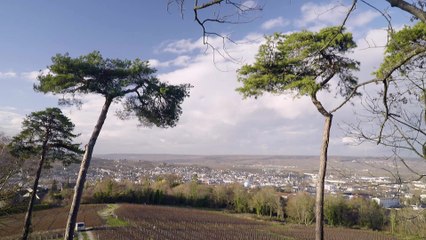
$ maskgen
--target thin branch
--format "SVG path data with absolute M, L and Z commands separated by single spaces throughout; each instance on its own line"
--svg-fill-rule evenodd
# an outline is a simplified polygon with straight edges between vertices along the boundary
M 386 123 L 389 118 L 389 109 L 387 100 L 388 84 L 388 79 L 384 79 L 383 82 L 384 89 L 383 94 L 383 104 L 385 108 L 384 119 L 380 127 L 377 143 L 377 144 L 381 144 L 380 143 L 382 139 L 382 136 L 384 128 L 384 127 Z
M 397 118 L 392 114 L 391 113 L 390 118 L 391 118 L 395 121 L 409 128 L 410 128 L 415 131 L 421 133 L 426 136 L 426 132 L 424 131 L 420 128 L 414 126 L 405 122 L 400 120 Z M 418 124 L 421 124 L 421 120 L 420 119 Z M 423 111 L 420 113 L 423 114 Z
M 347 13 L 343 21 L 339 27 L 339 34 L 341 34 L 347 21 L 348 20 L 350 15 L 356 8 L 357 0 L 353 0 L 352 4 Z M 338 35 L 337 33 L 333 38 L 329 40 L 326 45 L 325 45 L 318 51 L 320 52 L 324 51 L 331 43 L 334 39 L 335 40 Z
M 372 83 L 376 83 L 390 80 L 391 75 L 396 71 L 402 66 L 415 57 L 426 52 L 426 48 L 417 48 L 409 54 L 408 54 L 406 58 L 405 58 L 396 64 L 380 79 L 373 79 L 362 83 L 355 86 L 354 88 L 345 100 L 335 108 L 334 109 L 329 112 L 332 113 L 338 110 L 342 107 L 356 94 L 359 87 L 367 85 Z
M 410 147 L 412 151 L 420 157 L 424 159 L 426 157 L 423 154 L 418 151 L 417 150 L 414 145 L 410 142 L 410 140 L 399 127 L 395 124 L 394 125 L 394 126 L 400 134 L 405 141 Z
M 393 31 L 391 20 L 391 17 L 386 13 L 382 11 L 373 5 L 364 0 L 359 0 L 368 6 L 372 8 L 376 11 L 380 13 L 386 20 L 388 23 L 388 30 L 391 34 Z
M 332 110 L 331 109 L 330 113 L 334 113 L 335 112 L 345 105 L 347 102 L 351 100 L 353 96 L 357 94 L 357 90 L 361 87 L 365 86 L 372 83 L 377 83 L 378 81 L 377 79 L 373 79 L 368 81 L 367 81 L 356 85 L 351 92 L 345 99 L 344 101 L 343 101 L 336 107 Z
M 404 165 L 409 171 L 420 177 L 421 177 L 421 178 L 426 176 L 426 174 L 421 174 L 416 171 L 413 170 L 406 162 L 404 158 L 403 158 L 395 152 L 394 151 L 395 156 L 399 157 L 398 158 Z
M 219 4 L 225 0 L 213 0 L 209 2 L 205 3 L 201 5 L 198 5 L 198 0 L 195 0 L 194 12 L 195 11 L 196 11 L 207 8 L 208 7 L 218 4 Z

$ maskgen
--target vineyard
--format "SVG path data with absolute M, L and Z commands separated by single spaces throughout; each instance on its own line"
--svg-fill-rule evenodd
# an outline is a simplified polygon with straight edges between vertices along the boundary
M 111 240 L 115 239 L 119 240 L 138 239 L 177 239 L 186 240 L 195 239 L 218 240 L 224 239 L 235 240 L 247 239 L 270 240 L 274 240 L 287 239 L 281 236 L 266 232 L 262 229 L 268 226 L 268 224 L 255 221 L 242 219 L 226 215 L 222 213 L 190 209 L 141 205 L 123 205 L 114 212 L 118 217 L 130 222 L 132 226 L 128 227 L 101 231 L 94 233 L 100 239 Z
M 211 240 L 267 240 L 296 239 L 307 240 L 314 239 L 314 231 L 313 227 L 309 227 L 297 225 L 284 225 L 239 218 L 218 212 L 206 211 L 192 209 L 126 204 L 117 209 L 115 213 L 118 217 L 127 221 L 132 226 L 96 231 L 94 233 L 98 240 L 158 239 L 179 240 L 196 240 L 200 239 Z M 394 238 L 376 232 L 337 228 L 326 228 L 326 239 L 331 240 L 350 239 L 381 240 L 393 240 Z
M 324 230 L 325 232 L 325 240 L 340 240 L 344 239 L 351 240 L 360 240 L 358 239 L 367 240 L 396 240 L 397 238 L 383 234 L 383 233 L 366 230 L 360 230 L 344 228 L 329 228 L 327 226 Z M 315 231 L 314 226 L 294 225 L 288 225 L 280 228 L 272 228 L 268 231 L 281 235 L 291 237 L 292 239 L 303 240 L 315 240 Z
M 68 206 L 63 208 L 56 208 L 38 211 L 35 211 L 32 218 L 32 227 L 34 234 L 30 234 L 36 239 L 50 239 L 50 236 L 55 236 L 63 234 L 63 230 L 65 226 L 69 210 Z M 0 217 L 0 232 L 1 234 L 0 239 L 17 239 L 20 233 L 21 235 L 25 213 L 17 214 Z M 89 226 L 100 226 L 104 224 L 104 221 L 98 216 L 97 212 L 105 207 L 104 205 L 82 205 L 79 212 L 78 221 L 84 221 Z M 43 238 L 38 238 L 40 234 Z
M 121 204 L 112 214 L 111 218 L 117 218 L 128 222 L 124 227 L 108 227 L 105 217 L 101 218 L 98 214 L 109 207 L 105 205 L 82 205 L 79 212 L 78 221 L 84 221 L 86 226 L 93 227 L 92 234 L 98 240 L 228 240 L 288 240 L 292 239 L 303 240 L 310 240 L 315 238 L 313 226 L 309 226 L 275 223 L 239 217 L 220 212 L 183 208 L 129 204 Z M 30 239 L 45 240 L 61 238 L 66 221 L 69 209 L 65 207 L 38 211 L 34 212 L 33 221 L 33 232 Z M 341 228 L 325 228 L 325 236 L 327 240 L 356 240 L 360 239 L 367 240 L 396 240 L 396 238 L 378 232 Z M 0 217 L 0 239 L 18 239 L 22 229 L 24 214 L 13 215 Z

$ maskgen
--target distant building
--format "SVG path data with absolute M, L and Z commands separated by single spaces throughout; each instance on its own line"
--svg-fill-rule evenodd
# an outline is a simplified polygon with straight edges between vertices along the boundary
M 400 201 L 399 199 L 395 198 L 372 198 L 372 200 L 376 202 L 376 203 L 384 208 L 399 208 L 401 206 Z
M 251 185 L 251 181 L 250 180 L 246 180 L 243 185 L 244 185 L 245 188 L 249 188 Z
M 328 183 L 324 184 L 324 187 L 325 191 L 331 192 L 335 192 L 337 190 L 337 186 L 333 184 L 326 184 Z
M 311 194 L 315 194 L 316 192 L 316 186 L 314 185 L 309 185 L 305 187 L 305 192 L 307 192 Z
M 417 205 L 412 205 L 410 206 L 414 209 L 412 210 L 420 211 L 426 209 L 426 204 L 421 204 Z

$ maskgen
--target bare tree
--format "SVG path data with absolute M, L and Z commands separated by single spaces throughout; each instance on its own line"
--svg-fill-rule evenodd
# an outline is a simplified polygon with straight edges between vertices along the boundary
M 8 145 L 11 140 L 2 133 L 0 133 L 0 210 L 2 211 L 7 209 L 10 205 L 8 202 L 15 196 L 17 191 L 19 188 L 18 180 L 21 172 L 22 172 L 23 163 L 24 162 L 14 157 L 10 154 Z
M 407 157 L 415 157 L 426 160 L 426 119 L 425 110 L 426 104 L 425 99 L 426 71 L 421 68 L 411 66 L 404 69 L 402 73 L 396 74 L 393 76 L 386 89 L 381 89 L 376 94 L 364 96 L 363 103 L 365 114 L 358 114 L 358 123 L 349 125 L 348 135 L 353 138 L 356 144 L 360 144 L 366 142 L 374 143 L 391 149 L 394 157 L 402 163 L 410 172 L 416 176 L 414 180 L 418 180 L 426 176 L 426 171 L 423 169 L 417 169 L 411 165 L 413 161 L 407 161 Z M 418 60 L 419 65 L 424 60 Z
M 205 46 L 213 51 L 213 57 L 217 54 L 227 59 L 235 60 L 229 53 L 227 50 L 227 43 L 237 44 L 232 39 L 230 35 L 231 34 L 223 33 L 216 29 L 215 24 L 239 24 L 252 22 L 258 17 L 257 15 L 264 7 L 258 3 L 252 1 L 234 0 L 193 0 L 192 10 L 195 22 L 199 25 L 201 29 L 202 41 Z M 168 0 L 168 10 L 172 5 L 176 5 L 179 9 L 182 17 L 184 17 L 185 7 L 192 1 L 184 0 Z M 218 46 L 211 41 L 212 38 L 217 38 L 221 39 L 222 44 Z

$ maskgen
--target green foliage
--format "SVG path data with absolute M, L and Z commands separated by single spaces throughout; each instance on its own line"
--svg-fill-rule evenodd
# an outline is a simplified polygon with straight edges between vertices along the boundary
M 321 30 L 317 33 L 313 32 L 305 31 L 298 32 L 286 35 L 278 33 L 272 36 L 266 37 L 266 43 L 261 46 L 257 55 L 255 63 L 251 65 L 245 65 L 238 71 L 239 79 L 244 85 L 237 89 L 244 97 L 259 96 L 266 92 L 278 94 L 288 91 L 294 92 L 296 96 L 311 95 L 323 89 L 328 89 L 331 78 L 339 74 L 339 93 L 344 96 L 351 92 L 357 83 L 357 79 L 351 72 L 358 69 L 358 62 L 345 56 L 347 52 L 356 47 L 356 45 L 352 38 L 352 34 L 341 32 L 339 27 L 329 27 Z
M 358 218 L 356 209 L 351 208 L 347 200 L 340 197 L 331 196 L 326 198 L 325 202 L 324 211 L 324 216 L 326 221 L 328 225 L 335 226 L 343 226 L 350 227 L 358 224 L 357 222 Z
M 278 215 L 278 214 L 280 207 L 280 202 L 275 189 L 272 187 L 265 187 L 256 192 L 251 199 L 250 203 L 251 207 L 255 211 L 257 215 L 269 215 L 271 218 L 273 214 Z
M 156 71 L 148 66 L 148 62 L 144 62 L 137 59 L 134 61 L 115 59 L 103 59 L 102 55 L 97 50 L 89 54 L 81 56 L 77 58 L 72 58 L 67 54 L 58 54 L 52 58 L 52 64 L 49 68 L 50 73 L 46 75 L 40 75 L 38 79 L 39 83 L 34 85 L 35 90 L 45 93 L 50 92 L 57 94 L 80 93 L 86 94 L 89 93 L 95 93 L 110 97 L 118 97 L 124 94 L 122 89 L 132 84 L 142 83 L 151 79 L 152 75 Z
M 33 112 L 24 119 L 22 125 L 22 131 L 16 136 L 12 140 L 10 144 L 11 153 L 15 156 L 24 159 L 43 155 L 42 154 L 43 150 L 45 150 L 45 166 L 49 166 L 50 163 L 56 160 L 60 161 L 65 165 L 78 162 L 82 151 L 79 147 L 81 145 L 73 143 L 73 139 L 78 136 L 73 133 L 74 129 L 74 124 L 65 116 L 64 116 L 59 108 L 48 108 L 42 111 Z
M 369 228 L 375 230 L 380 230 L 384 227 L 386 219 L 384 209 L 380 206 L 374 201 L 362 199 L 355 199 L 350 202 L 350 207 L 356 211 L 357 215 L 357 225 L 361 227 Z
M 245 189 L 242 186 L 238 185 L 234 185 L 233 188 L 233 196 L 232 203 L 234 211 L 238 213 L 244 213 L 249 212 L 249 195 Z
M 298 193 L 294 196 L 289 199 L 286 210 L 288 216 L 291 221 L 295 223 L 308 225 L 312 223 L 315 219 L 314 211 L 315 207 L 315 199 L 311 196 L 309 194 L 300 192 L 301 193 Z
M 137 59 L 133 61 L 127 60 L 103 58 L 99 52 L 95 51 L 87 55 L 81 56 L 77 58 L 73 58 L 66 54 L 62 55 L 58 54 L 52 58 L 52 65 L 48 66 L 49 73 L 38 77 L 38 83 L 34 85 L 34 90 L 45 93 L 62 94 L 63 98 L 59 103 L 66 104 L 81 104 L 80 100 L 75 98 L 75 94 L 86 94 L 90 93 L 102 95 L 108 100 L 120 100 L 125 97 L 122 110 L 118 112 L 119 116 L 123 118 L 134 116 L 144 125 L 155 125 L 159 127 L 174 127 L 182 111 L 180 106 L 184 98 L 188 96 L 190 85 L 186 84 L 178 85 L 171 85 L 159 81 L 153 74 L 157 71 L 150 67 L 148 62 Z
M 422 22 L 419 22 L 413 26 L 406 26 L 401 30 L 391 35 L 391 39 L 386 47 L 385 56 L 384 60 L 379 69 L 375 72 L 376 78 L 382 79 L 396 68 L 403 74 L 411 68 L 414 67 L 423 67 L 425 63 L 424 57 L 426 52 L 426 24 Z
M 232 194 L 232 189 L 229 188 L 229 187 L 222 185 L 217 185 L 213 187 L 212 192 L 212 206 L 216 208 L 225 208 L 229 206 L 231 201 L 230 197 Z
M 394 209 L 391 213 L 390 219 L 391 221 L 391 228 L 392 232 L 398 235 L 400 239 L 426 239 L 426 211 L 416 211 L 410 208 L 403 208 L 405 209 L 400 209 L 396 211 Z

